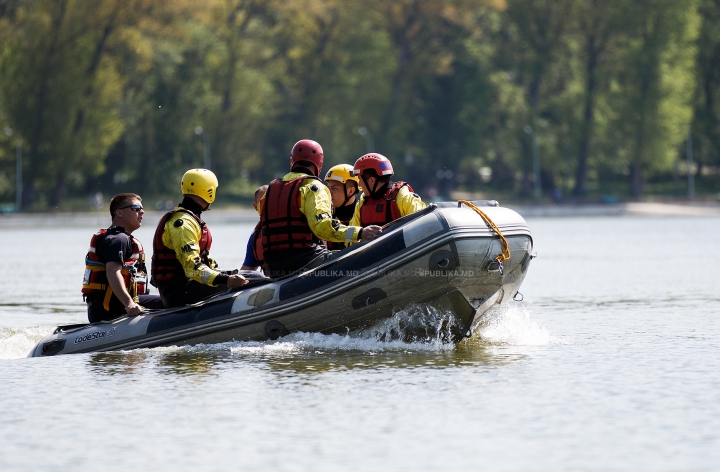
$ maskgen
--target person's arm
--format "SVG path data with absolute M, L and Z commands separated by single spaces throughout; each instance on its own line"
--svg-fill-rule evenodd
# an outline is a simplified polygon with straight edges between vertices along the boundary
M 260 266 L 259 262 L 256 260 L 253 249 L 254 241 L 254 232 L 251 234 L 247 244 L 246 251 L 246 256 L 242 266 L 241 265 L 241 270 L 257 270 Z
M 348 245 L 356 243 L 362 240 L 367 240 L 371 239 L 381 232 L 381 228 L 377 226 L 370 226 L 363 228 L 356 226 L 346 226 L 331 217 L 331 195 L 328 188 L 313 181 L 309 181 L 303 184 L 300 188 L 301 199 L 300 210 L 306 217 L 311 230 L 318 238 L 327 241 L 342 242 Z
M 138 315 L 144 311 L 142 307 L 135 303 L 127 290 L 121 273 L 122 265 L 120 262 L 108 262 L 106 265 L 106 276 L 109 284 L 114 294 L 124 306 L 127 314 L 130 316 L 134 316 Z
M 407 186 L 401 188 L 396 197 L 396 203 L 401 216 L 405 216 L 413 213 L 425 208 L 425 205 L 417 194 L 410 192 Z
M 349 222 L 349 226 L 361 226 L 360 211 L 364 201 L 364 199 L 361 194 L 361 196 L 357 197 L 360 199 L 359 200 L 355 206 L 353 215 L 350 221 Z
M 248 282 L 245 278 L 237 274 L 228 276 L 204 263 L 200 253 L 199 243 L 201 236 L 201 230 L 194 218 L 180 218 L 184 222 L 177 226 L 175 222 L 181 220 L 177 218 L 172 218 L 166 223 L 163 241 L 166 245 L 174 250 L 177 258 L 183 268 L 186 277 L 208 286 L 226 285 L 231 288 L 237 288 Z
M 360 227 L 348 226 L 342 225 L 339 221 L 332 218 L 332 211 L 331 196 L 328 188 L 314 180 L 307 180 L 300 186 L 300 210 L 306 217 L 311 230 L 318 238 L 326 241 L 339 242 L 357 242 L 359 238 Z
M 300 210 L 306 217 L 311 230 L 318 238 L 326 241 L 350 243 L 358 241 L 361 228 L 353 226 L 346 226 L 342 224 L 337 220 L 332 218 L 331 196 L 328 188 L 316 181 L 308 180 L 300 188 Z

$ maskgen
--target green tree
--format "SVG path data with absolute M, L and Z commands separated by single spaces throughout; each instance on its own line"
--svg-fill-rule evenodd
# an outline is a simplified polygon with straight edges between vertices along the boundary
M 25 144 L 23 204 L 26 209 L 35 201 L 37 191 L 44 192 L 51 206 L 57 206 L 65 195 L 68 182 L 81 183 L 89 176 L 97 175 L 103 171 L 103 158 L 124 128 L 118 109 L 123 80 L 112 58 L 106 53 L 108 42 L 122 13 L 133 7 L 132 3 L 107 0 L 90 4 L 71 0 L 39 0 L 18 5 L 10 22 L 5 23 L 9 28 L 0 53 L 0 104 L 6 111 L 11 126 L 22 138 Z
M 671 0 L 645 0 L 633 3 L 634 10 L 628 12 L 628 17 L 636 20 L 626 48 L 618 56 L 618 72 L 614 91 L 613 108 L 618 111 L 614 121 L 615 133 L 622 143 L 617 155 L 625 159 L 630 168 L 630 191 L 633 196 L 638 197 L 642 194 L 645 177 L 654 171 L 670 169 L 677 156 L 678 149 L 688 133 L 692 117 L 692 103 L 696 47 L 694 43 L 700 27 L 696 1 L 678 2 Z
M 698 51 L 697 78 L 695 90 L 694 119 L 692 126 L 695 158 L 701 166 L 704 163 L 709 164 L 720 165 L 720 27 L 720 0 L 700 0 L 698 10 L 702 20 L 702 24 L 697 42 Z
M 575 14 L 575 3 L 571 0 L 551 2 L 543 0 L 521 1 L 509 0 L 504 19 L 507 30 L 501 33 L 501 46 L 497 52 L 498 66 L 511 73 L 513 80 L 523 88 L 525 97 L 524 117 L 515 117 L 511 124 L 517 128 L 511 131 L 521 144 L 520 166 L 523 176 L 521 194 L 525 196 L 529 195 L 532 164 L 531 138 L 522 132 L 524 125 L 530 125 L 541 147 L 542 165 L 547 172 L 556 163 L 554 159 L 558 136 L 563 127 L 563 117 L 553 110 L 553 102 L 567 91 L 567 78 L 569 73 L 568 50 L 565 38 L 571 23 L 567 19 Z

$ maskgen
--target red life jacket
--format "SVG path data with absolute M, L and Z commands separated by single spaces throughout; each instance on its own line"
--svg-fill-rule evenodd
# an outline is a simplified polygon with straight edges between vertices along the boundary
M 383 197 L 376 199 L 371 198 L 369 195 L 363 197 L 363 203 L 360 212 L 360 218 L 361 226 L 364 227 L 371 225 L 377 225 L 381 226 L 402 217 L 396 202 L 396 198 L 398 193 L 402 187 L 407 186 L 409 191 L 413 193 L 413 189 L 406 182 L 400 181 L 391 183 L 391 184 Z
M 108 229 L 101 229 L 92 236 L 89 249 L 85 259 L 86 268 L 81 292 L 86 296 L 95 293 L 104 293 L 103 303 L 105 310 L 110 310 L 109 305 L 113 292 L 107 280 L 106 264 L 101 261 L 97 253 L 97 247 L 104 242 Z M 137 303 L 138 294 L 146 294 L 147 273 L 146 273 L 144 248 L 139 240 L 128 234 L 132 243 L 132 255 L 127 259 L 122 261 L 121 272 L 125 287 L 130 295 Z
M 261 267 L 265 266 L 264 265 L 263 254 L 263 248 L 260 235 L 261 231 L 261 226 L 259 222 L 255 226 L 253 233 L 252 246 L 253 254 L 256 260 Z
M 263 259 L 266 259 L 267 252 L 310 248 L 320 243 L 319 239 L 312 233 L 306 217 L 300 210 L 300 197 L 299 186 L 307 179 L 317 180 L 323 185 L 321 180 L 313 176 L 302 176 L 288 181 L 284 181 L 277 179 L 270 183 L 264 199 L 263 207 L 260 216 L 260 239 L 263 250 Z
M 163 216 L 158 224 L 153 240 L 153 252 L 151 268 L 151 284 L 157 287 L 159 283 L 164 284 L 175 278 L 186 278 L 184 270 L 181 264 L 176 257 L 175 249 L 167 247 L 163 242 L 163 237 L 165 230 L 165 225 L 170 218 L 177 212 L 183 212 L 189 215 L 197 222 L 201 229 L 201 237 L 198 243 L 202 262 L 210 266 L 209 253 L 212 243 L 212 236 L 204 221 L 191 211 L 183 208 L 178 208 L 168 212 Z

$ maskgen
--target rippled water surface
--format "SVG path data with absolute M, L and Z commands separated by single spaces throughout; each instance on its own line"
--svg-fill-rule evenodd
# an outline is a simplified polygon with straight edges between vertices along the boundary
M 471 339 L 460 344 L 381 342 L 357 336 L 298 334 L 273 342 L 237 343 L 26 359 L 28 351 L 56 325 L 83 322 L 86 316 L 79 292 L 84 256 L 93 228 L 3 228 L 0 218 L 0 239 L 8 252 L 0 275 L 0 470 L 290 470 L 719 470 L 720 455 L 720 218 L 529 219 L 537 253 L 521 291 L 525 300 L 488 312 Z M 224 268 L 240 267 L 251 226 L 215 224 L 213 253 Z M 135 233 L 149 247 L 154 221 Z

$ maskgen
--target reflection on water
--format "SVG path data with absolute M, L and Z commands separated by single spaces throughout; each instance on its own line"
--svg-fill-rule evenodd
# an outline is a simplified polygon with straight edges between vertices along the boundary
M 480 338 L 467 339 L 458 345 L 424 343 L 384 342 L 371 337 L 324 335 L 316 333 L 296 333 L 278 340 L 263 342 L 234 342 L 217 344 L 94 353 L 87 354 L 87 363 L 93 374 L 105 376 L 140 376 L 149 371 L 172 377 L 193 377 L 199 379 L 219 375 L 221 370 L 249 367 L 257 368 L 275 375 L 280 379 L 293 378 L 303 378 L 307 380 L 325 373 L 360 371 L 368 373 L 391 371 L 397 369 L 405 371 L 435 369 L 449 369 L 473 367 L 480 370 L 499 368 L 525 359 L 528 354 L 512 346 L 501 346 L 493 345 Z
M 174 350 L 169 352 L 163 353 L 158 356 L 158 372 L 166 375 L 177 376 L 185 376 L 206 377 L 210 375 L 215 375 L 215 369 L 228 359 L 220 353 L 210 351 L 184 350 Z
M 137 372 L 146 363 L 148 356 L 146 352 L 137 350 L 139 351 L 115 352 L 109 352 L 93 353 L 89 354 L 88 363 L 92 372 L 99 373 L 105 375 L 131 375 Z
M 388 371 L 396 369 L 443 369 L 467 366 L 486 367 L 499 367 L 523 358 L 519 357 L 498 355 L 490 350 L 477 346 L 460 348 L 456 351 L 432 352 L 407 350 L 402 352 L 366 352 L 362 353 L 342 351 L 338 352 L 318 350 L 300 355 L 280 355 L 254 356 L 246 360 L 255 364 L 259 364 L 276 373 L 292 375 L 300 374 L 308 376 L 337 371 Z
M 128 351 L 93 353 L 89 354 L 88 364 L 93 373 L 105 375 L 132 375 L 140 373 L 144 369 L 150 369 L 161 374 L 173 376 L 196 376 L 201 377 L 215 374 L 214 369 L 220 364 L 228 361 L 230 357 L 218 351 L 204 349 L 203 347 L 195 348 L 161 348 L 161 350 L 151 350 L 145 349 Z

